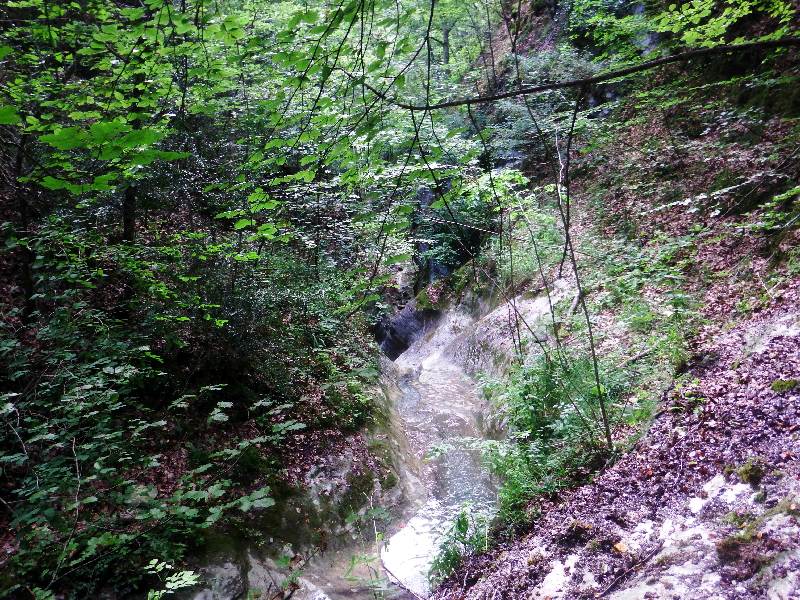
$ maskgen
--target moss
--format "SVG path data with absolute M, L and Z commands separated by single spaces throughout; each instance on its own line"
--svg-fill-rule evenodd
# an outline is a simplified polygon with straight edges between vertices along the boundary
M 428 295 L 426 289 L 422 289 L 416 296 L 417 307 L 421 309 L 433 309 L 435 308 Z
M 737 527 L 738 528 L 742 528 L 746 527 L 754 522 L 756 518 L 753 514 L 745 512 L 744 513 L 735 511 L 731 511 L 724 516 L 722 520 L 727 523 Z
M 685 561 L 685 556 L 680 552 L 673 552 L 671 553 L 666 553 L 658 557 L 653 563 L 658 566 L 665 569 L 671 566 L 681 564 Z
M 776 514 L 782 513 L 791 516 L 796 517 L 800 516 L 800 501 L 794 497 L 788 496 L 783 499 L 779 503 L 772 511 Z
M 749 527 L 745 530 L 726 537 L 720 540 L 716 544 L 717 553 L 721 562 L 726 563 L 734 562 L 740 559 L 743 548 L 752 542 L 756 534 L 756 527 Z
M 765 462 L 759 457 L 750 457 L 743 465 L 738 468 L 736 472 L 741 481 L 755 487 L 759 485 L 765 473 Z
M 602 541 L 597 538 L 591 538 L 587 543 L 585 547 L 591 552 L 596 553 L 601 549 L 602 545 Z
M 347 481 L 348 488 L 337 507 L 338 515 L 344 521 L 350 513 L 357 513 L 368 501 L 374 489 L 375 478 L 372 472 L 352 473 Z
M 449 284 L 455 296 L 460 297 L 472 280 L 473 270 L 473 265 L 468 263 L 459 268 L 451 274 Z
M 778 379 L 773 381 L 771 385 L 772 390 L 777 393 L 784 393 L 790 391 L 794 389 L 799 385 L 800 385 L 800 381 L 793 379 Z
M 382 489 L 387 490 L 391 489 L 397 486 L 399 482 L 399 480 L 397 476 L 394 472 L 390 470 L 386 474 L 380 481 Z
M 776 515 L 782 514 L 797 516 L 800 512 L 796 499 L 788 495 L 780 501 L 777 505 L 758 516 L 748 513 L 729 512 L 722 520 L 740 529 L 735 533 L 722 539 L 715 544 L 721 562 L 736 562 L 745 557 L 748 553 L 752 554 L 751 550 L 745 552 L 745 548 L 752 543 L 760 539 L 759 532 L 764 524 Z
M 379 467 L 376 471 L 381 489 L 386 490 L 393 488 L 398 484 L 399 480 L 397 475 L 392 468 L 393 463 L 390 445 L 387 439 L 378 439 L 372 438 L 368 444 L 368 449 L 370 453 L 379 463 Z

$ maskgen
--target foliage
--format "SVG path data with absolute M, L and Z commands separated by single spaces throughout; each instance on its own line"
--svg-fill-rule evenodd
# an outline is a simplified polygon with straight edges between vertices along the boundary
M 157 559 L 153 559 L 148 563 L 147 568 L 148 572 L 157 576 L 162 581 L 163 589 L 159 590 L 152 590 L 148 591 L 147 600 L 162 600 L 165 595 L 172 594 L 181 589 L 192 587 L 199 582 L 199 576 L 192 571 L 176 571 L 173 566 Z
M 566 487 L 570 487 L 585 479 L 605 456 L 598 427 L 600 422 L 596 414 L 597 394 L 591 360 L 584 356 L 565 353 L 559 356 L 535 355 L 525 364 L 515 365 L 504 380 L 485 379 L 484 390 L 508 431 L 508 440 L 482 442 L 480 446 L 489 467 L 501 476 L 503 482 L 499 495 L 499 516 L 502 523 L 517 524 L 527 520 L 531 501 L 538 497 L 549 496 Z M 611 404 L 618 398 L 622 385 L 621 375 L 605 370 L 603 375 L 604 393 Z
M 415 230 L 419 240 L 429 245 L 423 256 L 451 270 L 480 255 L 485 242 L 499 228 L 499 213 L 513 204 L 514 198 L 528 180 L 518 171 L 509 169 L 498 169 L 491 172 L 463 178 L 452 183 L 449 190 L 430 204 L 430 209 L 418 215 L 419 224 Z
M 614 0 L 577 0 L 573 6 L 573 17 L 570 23 L 570 32 L 575 43 L 579 46 L 589 44 L 598 50 L 597 59 L 605 61 L 610 60 L 623 62 L 638 58 L 640 54 L 648 52 L 651 43 L 650 34 L 652 26 L 645 12 L 645 4 L 637 2 L 621 2 Z
M 682 42 L 689 46 L 700 46 L 711 47 L 725 43 L 742 43 L 746 41 L 744 36 L 732 37 L 740 30 L 744 21 L 764 16 L 774 20 L 775 26 L 771 27 L 769 33 L 759 39 L 775 39 L 786 36 L 790 30 L 789 25 L 796 13 L 796 8 L 789 2 L 782 0 L 727 0 L 723 2 L 717 2 L 713 0 L 693 0 L 689 2 L 671 3 L 665 11 L 654 17 L 657 31 L 679 34 Z
M 429 573 L 429 577 L 434 584 L 438 583 L 450 576 L 467 556 L 487 551 L 489 540 L 489 519 L 487 515 L 473 509 L 467 504 L 460 511 L 445 534 L 440 545 L 438 552 L 433 561 Z
M 281 101 L 250 102 L 251 95 L 282 96 L 298 83 L 274 78 L 284 57 L 275 51 L 270 72 L 257 79 L 256 56 L 261 43 L 276 37 L 270 18 L 297 32 L 292 5 L 269 8 L 258 20 L 249 18 L 267 3 L 148 2 L 139 7 L 104 0 L 58 5 L 28 0 L 5 5 L 2 15 L 21 24 L 2 33 L 4 76 L 0 117 L 14 143 L 2 146 L 16 180 L 5 190 L 19 208 L 3 226 L 14 276 L 3 282 L 13 299 L 2 320 L 2 433 L 5 521 L 17 544 L 4 569 L 0 593 L 14 593 L 27 586 L 88 598 L 102 586 L 130 591 L 142 585 L 143 564 L 154 554 L 176 563 L 209 527 L 232 523 L 275 504 L 269 491 L 284 462 L 283 446 L 304 429 L 354 430 L 365 423 L 373 409 L 363 386 L 374 366 L 363 319 L 336 310 L 354 298 L 361 306 L 364 294 L 353 288 L 356 275 L 340 267 L 362 251 L 349 216 L 365 207 L 344 184 L 312 187 L 307 155 L 317 134 L 302 135 L 301 107 L 276 127 Z M 333 159 L 345 174 L 350 147 L 344 143 Z M 300 29 L 309 30 L 316 18 L 304 13 Z M 256 131 L 273 131 L 255 143 Z
M 504 285 L 537 275 L 539 243 L 545 265 L 556 264 L 564 237 L 554 227 L 555 183 L 528 188 L 563 150 L 564 131 L 577 100 L 589 105 L 596 98 L 562 91 L 498 103 L 497 110 L 405 111 L 391 99 L 423 104 L 517 81 L 528 83 L 592 76 L 604 62 L 637 60 L 654 40 L 646 36 L 657 27 L 689 45 L 711 45 L 750 36 L 749 20 L 764 17 L 770 25 L 764 38 L 785 35 L 794 12 L 781 0 L 736 0 L 717 8 L 702 0 L 669 7 L 656 17 L 631 10 L 631 4 L 586 0 L 574 3 L 573 45 L 557 43 L 533 56 L 498 57 L 494 30 L 507 8 L 496 2 L 270 2 L 266 0 L 88 0 L 77 2 L 13 0 L 0 9 L 0 164 L 3 238 L 0 394 L 3 543 L 14 548 L 3 565 L 0 593 L 72 598 L 144 592 L 145 564 L 154 555 L 176 565 L 212 527 L 232 526 L 275 503 L 270 490 L 310 441 L 335 439 L 369 424 L 374 411 L 368 390 L 376 372 L 375 350 L 368 338 L 369 319 L 384 307 L 381 295 L 395 284 L 399 264 L 417 260 L 419 283 L 473 260 Z M 562 354 L 514 370 L 508 389 L 490 388 L 514 432 L 510 442 L 489 449 L 490 462 L 508 477 L 503 506 L 516 512 L 532 497 L 582 479 L 598 455 L 592 435 L 580 435 L 580 413 L 594 406 L 585 358 Z M 690 242 L 662 243 L 665 267 L 611 266 L 610 302 L 617 306 L 643 290 L 642 280 L 684 269 Z M 635 303 L 626 316 L 634 331 L 669 323 L 657 342 L 681 361 L 684 299 L 671 287 L 668 309 Z M 760 226 L 776 235 L 794 223 L 796 189 L 772 196 Z M 574 130 L 585 137 L 597 131 L 598 110 L 580 105 Z M 532 228 L 512 266 L 505 240 Z M 470 524 L 451 536 L 461 553 L 471 546 Z M 658 110 L 672 110 L 679 100 L 656 98 Z

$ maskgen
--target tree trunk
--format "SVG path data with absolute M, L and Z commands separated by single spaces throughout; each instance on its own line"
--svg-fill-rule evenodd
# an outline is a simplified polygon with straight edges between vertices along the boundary
M 17 202 L 20 224 L 19 232 L 23 237 L 28 238 L 30 234 L 30 211 L 23 184 L 18 180 L 23 176 L 24 164 L 24 151 L 29 135 L 23 134 L 19 140 L 15 162 L 13 186 Z M 24 299 L 22 318 L 24 324 L 28 323 L 34 308 L 33 298 L 34 292 L 34 282 L 32 272 L 32 267 L 34 259 L 34 253 L 26 246 L 21 246 L 21 286 L 23 291 Z
M 447 71 L 447 66 L 450 62 L 450 37 L 449 39 L 451 28 L 446 26 L 447 27 L 443 27 L 442 34 L 443 57 L 443 61 Z
M 137 186 L 132 183 L 125 189 L 123 200 L 122 212 L 123 224 L 123 240 L 129 242 L 133 242 L 135 238 L 136 216 L 137 194 Z

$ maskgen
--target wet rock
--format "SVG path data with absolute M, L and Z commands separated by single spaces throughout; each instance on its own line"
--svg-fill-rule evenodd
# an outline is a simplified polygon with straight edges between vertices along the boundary
M 543 293 L 531 296 L 523 294 L 506 302 L 500 302 L 498 306 L 479 317 L 469 328 L 465 328 L 462 334 L 452 339 L 443 353 L 460 365 L 470 374 L 485 373 L 496 375 L 503 373 L 515 355 L 514 335 L 520 335 L 523 342 L 535 348 L 536 344 L 547 342 L 553 335 L 553 324 L 550 309 L 551 305 L 574 294 L 572 286 L 567 280 L 559 279 L 552 284 L 549 298 Z
M 244 577 L 238 564 L 229 561 L 225 561 L 218 564 L 209 565 L 201 570 L 201 575 L 204 587 L 190 596 L 191 600 L 237 600 L 247 591 Z
M 403 309 L 388 321 L 378 325 L 376 335 L 383 353 L 391 359 L 395 359 L 412 345 L 439 317 L 439 312 L 432 309 L 418 307 L 416 301 L 412 300 L 405 305 Z

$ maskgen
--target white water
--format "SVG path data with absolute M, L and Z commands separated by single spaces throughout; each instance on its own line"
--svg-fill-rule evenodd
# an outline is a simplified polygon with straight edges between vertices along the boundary
M 380 552 L 383 565 L 391 578 L 418 596 L 429 596 L 428 572 L 447 531 L 462 508 L 468 503 L 474 511 L 490 513 L 496 497 L 495 486 L 484 468 L 476 451 L 466 449 L 458 442 L 463 438 L 482 437 L 480 422 L 484 411 L 483 402 L 474 381 L 446 356 L 447 346 L 473 326 L 473 320 L 465 315 L 451 312 L 433 332 L 419 340 L 396 361 L 401 377 L 402 398 L 397 407 L 413 452 L 424 461 L 420 476 L 427 490 L 426 497 L 414 499 L 419 506 L 416 512 L 399 531 L 390 537 Z M 443 448 L 434 457 L 430 458 L 431 450 Z
M 400 468 L 407 502 L 404 518 L 390 525 L 389 534 L 379 551 L 384 576 L 397 585 L 393 598 L 426 598 L 431 592 L 428 578 L 431 565 L 454 519 L 467 503 L 473 513 L 493 514 L 496 501 L 496 484 L 481 463 L 479 452 L 465 448 L 463 438 L 485 438 L 482 422 L 488 411 L 478 386 L 464 370 L 501 373 L 512 353 L 512 307 L 504 303 L 479 319 L 460 307 L 447 311 L 439 322 L 396 360 L 393 368 L 399 389 L 392 394 L 404 443 Z M 349 548 L 329 555 L 306 572 L 312 582 L 330 599 L 373 599 L 373 590 L 354 582 L 347 584 L 343 575 L 353 556 L 358 553 L 374 554 L 376 547 Z M 551 300 L 544 296 L 515 299 L 515 310 L 536 333 L 522 333 L 529 342 L 542 331 L 546 337 L 550 303 L 568 296 L 571 290 L 567 283 L 561 280 L 553 287 Z M 362 568 L 356 570 L 363 578 L 369 574 Z

